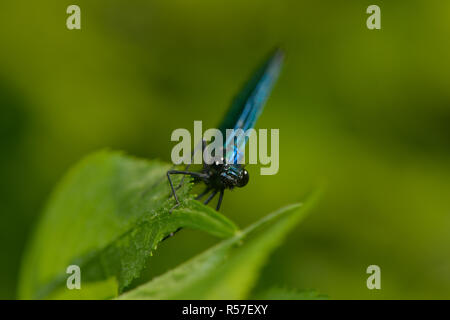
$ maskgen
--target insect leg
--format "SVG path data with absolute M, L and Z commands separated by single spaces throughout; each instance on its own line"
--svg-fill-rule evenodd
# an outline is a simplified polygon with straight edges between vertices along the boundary
M 161 242 L 166 240 L 167 239 L 172 237 L 178 232 L 183 229 L 181 227 L 177 229 L 173 232 L 172 232 L 166 236 L 161 240 Z
M 204 203 L 205 205 L 209 203 L 214 197 L 217 193 L 219 191 L 215 190 L 211 193 L 211 194 L 205 201 Z
M 190 162 L 187 166 L 186 164 L 185 171 L 187 171 L 189 169 L 193 161 L 195 153 L 198 150 L 194 149 L 191 154 L 191 164 Z M 202 140 L 202 160 L 203 158 L 203 153 L 206 147 L 206 140 Z M 177 189 L 179 189 L 184 182 L 184 176 L 183 176 L 179 184 L 176 188 Z M 203 160 L 203 168 L 207 167 L 206 166 L 206 164 Z
M 169 170 L 168 172 L 167 170 L 167 175 L 172 192 L 173 195 L 177 203 L 176 205 L 172 210 L 176 207 L 180 205 L 180 203 L 175 191 L 172 181 L 170 177 L 171 174 L 179 174 L 188 175 L 199 178 L 204 178 L 204 174 L 196 172 L 185 171 L 173 170 Z
M 217 204 L 216 211 L 219 211 L 223 198 L 224 194 L 224 190 L 223 188 L 220 192 L 219 199 Z

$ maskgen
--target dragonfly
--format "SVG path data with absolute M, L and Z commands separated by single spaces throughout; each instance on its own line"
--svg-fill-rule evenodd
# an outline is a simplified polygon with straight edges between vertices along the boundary
M 217 212 L 220 209 L 224 195 L 225 190 L 244 187 L 249 181 L 249 173 L 245 168 L 245 164 L 241 164 L 241 160 L 244 153 L 246 144 L 248 137 L 236 143 L 235 139 L 227 139 L 224 143 L 223 150 L 227 150 L 226 154 L 218 156 L 210 165 L 203 162 L 203 167 L 201 171 L 189 171 L 189 165 L 186 166 L 185 170 L 171 170 L 167 171 L 167 177 L 171 188 L 172 194 L 176 201 L 176 205 L 173 209 L 179 206 L 180 202 L 176 193 L 171 177 L 173 175 L 181 175 L 193 177 L 195 181 L 203 182 L 206 186 L 205 190 L 196 197 L 197 201 L 209 194 L 204 203 L 206 205 L 219 193 L 219 198 L 216 207 Z M 284 57 L 284 52 L 280 49 L 276 49 L 264 63 L 257 69 L 246 83 L 243 88 L 234 99 L 224 119 L 218 128 L 225 137 L 227 129 L 242 129 L 244 132 L 249 129 L 254 127 L 263 110 L 265 104 L 280 73 Z M 202 152 L 206 149 L 206 143 L 203 139 L 201 147 Z M 200 149 L 196 147 L 191 157 Z

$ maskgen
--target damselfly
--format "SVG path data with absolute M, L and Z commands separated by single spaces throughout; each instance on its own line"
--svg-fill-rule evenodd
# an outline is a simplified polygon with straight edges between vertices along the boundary
M 239 163 L 245 150 L 247 140 L 247 136 L 245 139 L 237 143 L 234 138 L 225 140 L 224 146 L 223 150 L 229 150 L 226 154 L 218 155 L 216 159 L 210 164 L 203 163 L 203 168 L 200 172 L 188 171 L 190 164 L 183 170 L 168 170 L 167 175 L 173 195 L 178 206 L 180 203 L 171 179 L 171 175 L 178 174 L 191 176 L 197 181 L 202 181 L 206 186 L 205 190 L 195 199 L 200 199 L 210 193 L 204 203 L 207 204 L 219 193 L 219 199 L 215 210 L 219 210 L 223 199 L 225 189 L 231 189 L 245 186 L 249 180 L 249 175 L 243 164 Z M 219 128 L 219 129 L 225 137 L 227 129 L 241 129 L 244 131 L 253 128 L 264 107 L 266 101 L 279 74 L 283 59 L 283 54 L 281 50 L 277 49 L 270 57 L 253 75 L 238 95 L 236 96 Z M 201 151 L 205 151 L 206 142 L 202 141 Z

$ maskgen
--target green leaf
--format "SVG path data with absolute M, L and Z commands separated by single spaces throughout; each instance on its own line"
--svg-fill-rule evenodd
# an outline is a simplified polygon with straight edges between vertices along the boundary
M 328 296 L 321 294 L 315 290 L 297 290 L 275 287 L 261 292 L 253 296 L 252 295 L 252 299 L 257 300 L 327 300 Z
M 175 202 L 171 197 L 166 175 L 169 165 L 158 161 L 146 161 L 129 157 L 117 152 L 102 151 L 89 156 L 69 171 L 55 190 L 51 197 L 26 251 L 23 261 L 19 286 L 19 297 L 24 299 L 39 298 L 92 298 L 101 299 L 114 297 L 128 286 L 132 280 L 138 277 L 147 260 L 163 237 L 181 227 L 195 228 L 223 238 L 233 236 L 237 229 L 231 221 L 214 210 L 195 201 L 189 193 L 192 184 L 186 182 L 177 192 L 182 204 L 181 208 L 169 213 Z M 67 267 L 74 264 L 81 268 L 82 290 L 67 290 L 66 281 L 69 276 L 66 272 Z M 180 177 L 175 177 L 176 184 Z
M 259 275 L 259 271 L 271 253 L 282 241 L 286 235 L 306 214 L 318 197 L 318 193 L 314 193 L 304 205 L 296 204 L 285 207 L 267 216 L 231 238 L 227 239 L 187 262 L 170 271 L 135 289 L 122 294 L 118 299 L 243 299 L 247 298 Z

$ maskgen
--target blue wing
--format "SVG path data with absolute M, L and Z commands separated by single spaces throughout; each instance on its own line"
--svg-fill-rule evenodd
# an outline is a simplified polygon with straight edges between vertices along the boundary
M 254 74 L 250 80 L 234 100 L 224 120 L 219 128 L 225 138 L 227 129 L 241 129 L 244 131 L 254 127 L 258 118 L 261 113 L 280 72 L 284 56 L 282 51 L 277 49 L 265 63 Z M 224 158 L 227 163 L 238 163 L 242 158 L 248 138 L 238 139 L 238 137 L 231 136 L 224 142 L 224 149 L 228 151 Z

